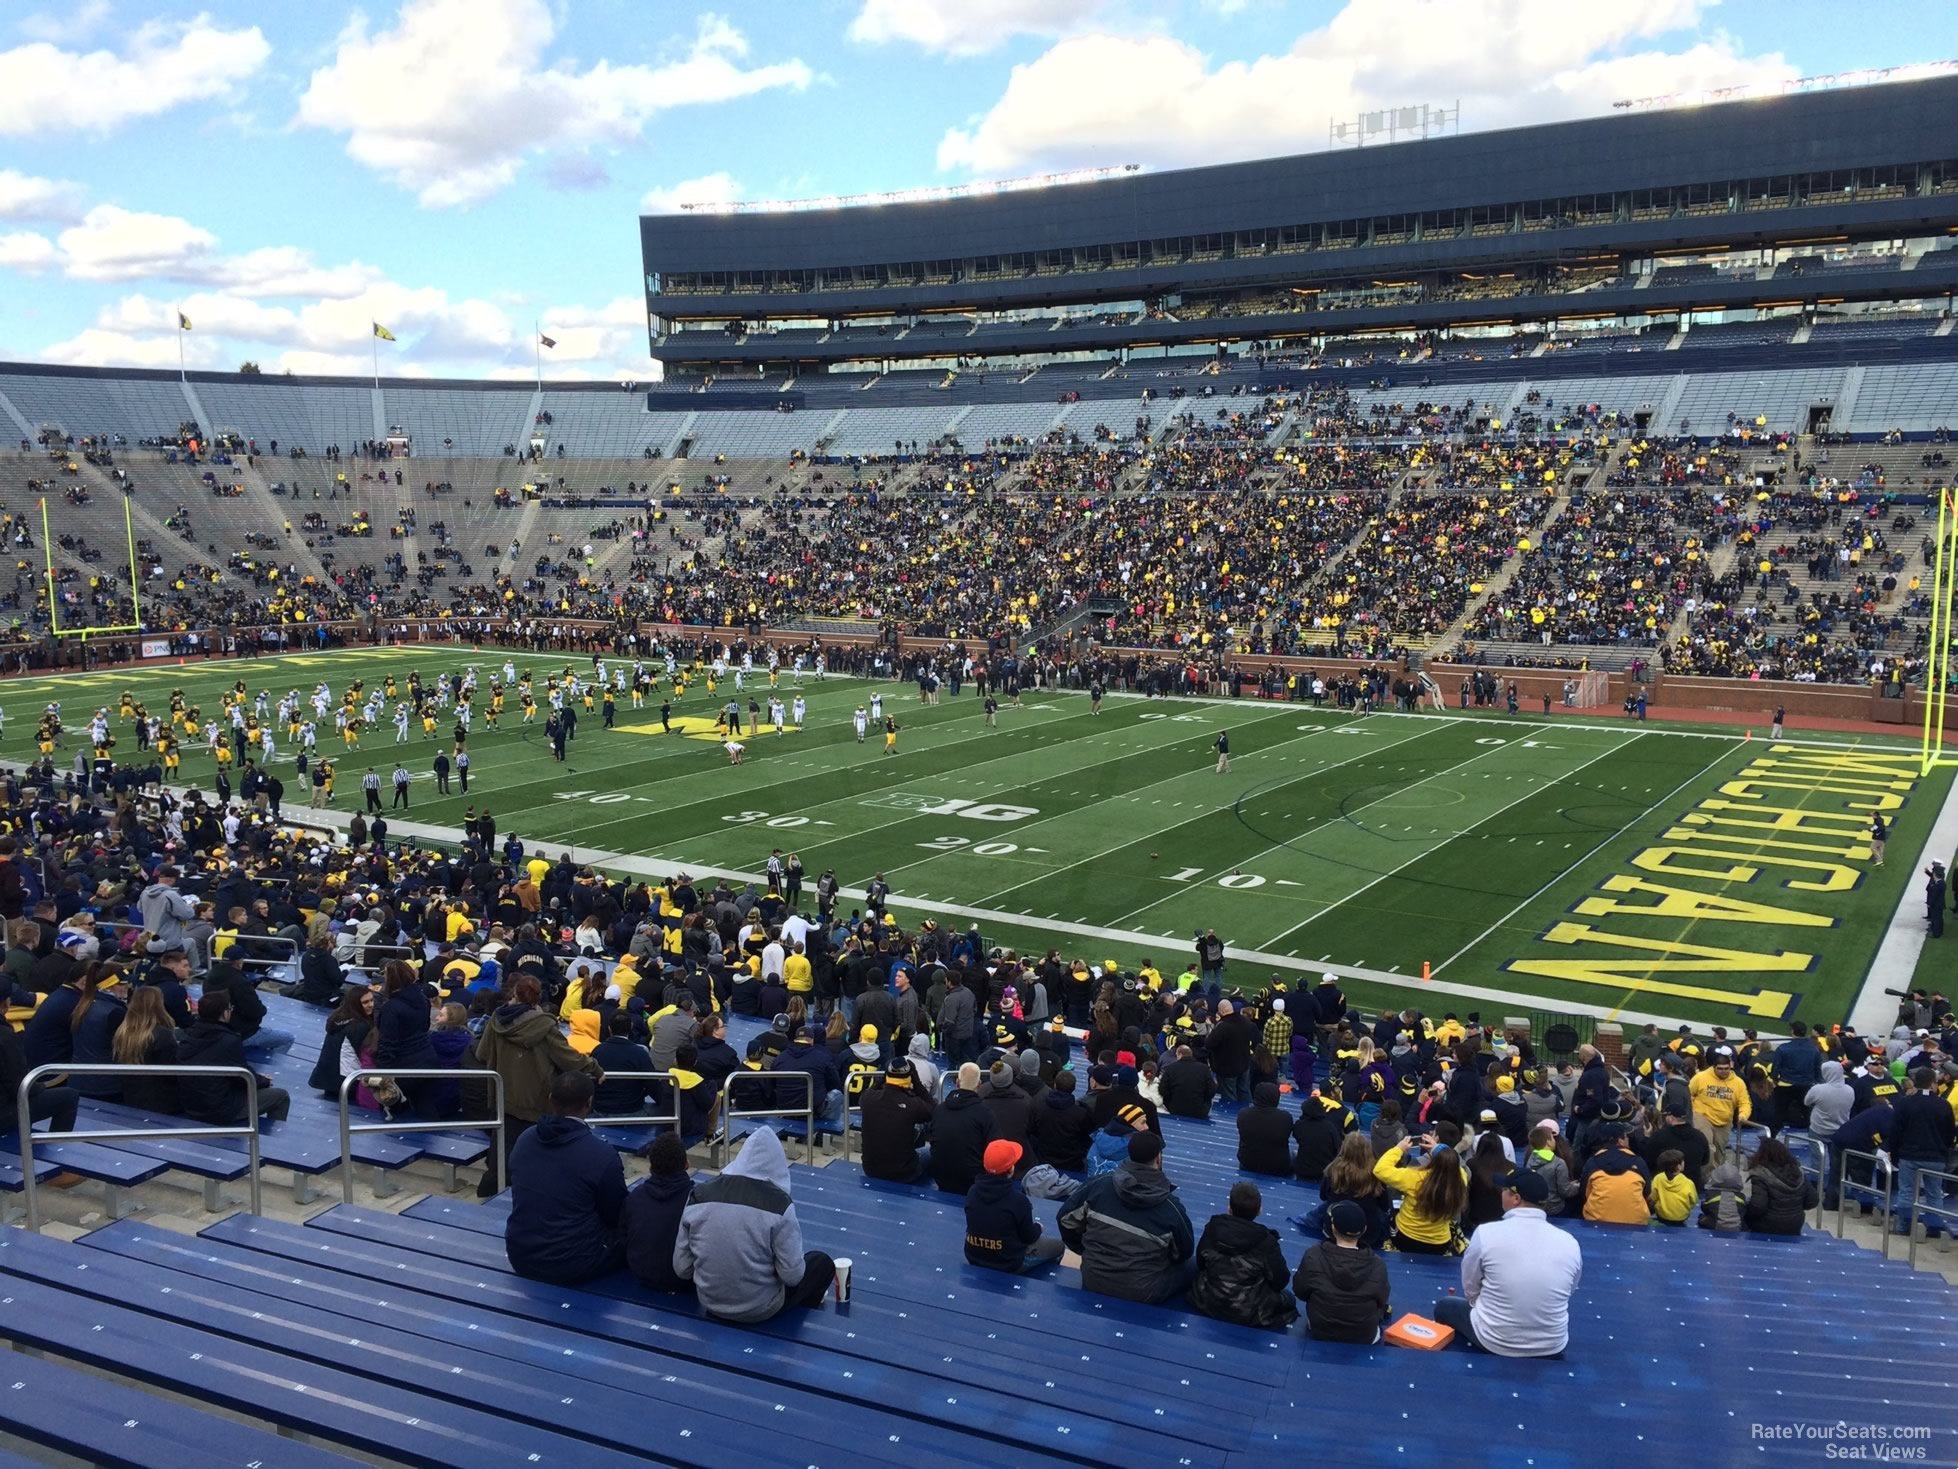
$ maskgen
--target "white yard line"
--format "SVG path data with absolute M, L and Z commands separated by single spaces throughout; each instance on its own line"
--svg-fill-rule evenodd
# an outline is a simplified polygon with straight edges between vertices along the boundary
M 1602 838 L 1581 856 L 1570 862 L 1535 891 L 1490 925 L 1467 944 L 1432 967 L 1431 974 L 1436 975 L 1477 946 L 1605 847 L 1620 837 L 1686 788 L 1703 777 L 1730 752 L 1722 750 L 1697 771 L 1685 778 L 1636 815 Z
M 1299 973 L 1333 973 L 1343 978 L 1389 986 L 1403 993 L 1440 994 L 1483 1004 L 1518 1007 L 1554 1005 L 1558 1010 L 1602 1019 L 1617 1018 L 1637 1023 L 1677 1024 L 1677 1017 L 1644 1013 L 1474 985 L 1437 981 L 1424 984 L 1406 975 L 1354 965 L 1331 964 L 1257 951 L 1233 950 L 1229 959 Z M 894 892 L 890 902 L 947 916 L 1123 945 L 1143 954 L 1161 951 L 1162 936 L 946 902 L 915 903 Z M 631 855 L 570 846 L 573 862 L 659 879 L 683 869 L 696 876 L 726 877 L 741 882 L 763 883 L 764 875 L 651 855 Z M 463 834 L 457 829 L 404 821 L 390 824 L 391 835 L 459 843 Z M 288 825 L 344 827 L 352 812 L 308 810 L 303 818 L 288 818 Z M 841 897 L 860 902 L 865 895 L 861 888 L 844 888 Z
M 1271 949 L 1318 920 L 1351 902 L 1390 877 L 1491 821 L 1509 809 L 1570 779 L 1604 758 L 1631 747 L 1642 736 L 1635 734 L 1632 738 L 1607 748 L 1570 770 L 1541 785 L 1536 785 L 1487 814 L 1465 832 L 1457 833 L 1419 851 L 1394 867 L 1380 874 L 1352 892 L 1332 903 L 1263 944 L 1264 948 Z

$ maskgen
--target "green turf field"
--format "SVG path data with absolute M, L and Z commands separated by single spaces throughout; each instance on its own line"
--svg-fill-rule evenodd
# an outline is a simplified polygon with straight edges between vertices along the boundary
M 1096 717 L 1083 694 L 1033 692 L 987 729 L 973 693 L 924 709 L 907 685 L 807 680 L 808 727 L 747 737 L 745 764 L 733 769 L 704 722 L 733 692 L 693 691 L 677 710 L 690 732 L 660 734 L 656 701 L 637 713 L 622 700 L 615 731 L 582 717 L 567 763 L 555 763 L 538 725 L 523 730 L 513 700 L 496 735 L 476 726 L 471 792 L 438 799 L 429 780 L 416 780 L 412 818 L 453 827 L 472 803 L 531 845 L 656 858 L 702 871 L 759 872 L 772 847 L 800 853 L 811 882 L 828 865 L 849 888 L 883 872 L 903 920 L 979 921 L 989 941 L 1089 958 L 1182 966 L 1196 928 L 1214 926 L 1230 947 L 1233 983 L 1339 966 L 1353 995 L 1375 1003 L 1412 991 L 1429 1010 L 1552 1011 L 1756 1024 L 1771 1031 L 1793 1015 L 1826 1022 L 1846 1017 L 1952 777 L 1947 769 L 1920 778 L 1910 743 L 1831 736 L 1773 745 L 1732 732 L 1625 723 L 1606 713 L 1562 720 L 1432 714 L 1371 716 L 1260 702 L 1109 699 Z M 4 752 L 25 754 L 39 705 L 59 697 L 71 730 L 127 687 L 157 710 L 178 685 L 209 713 L 231 681 L 302 691 L 478 663 L 484 681 L 509 658 L 541 678 L 565 656 L 380 649 L 8 682 Z M 368 764 L 386 780 L 399 753 L 425 774 L 439 741 L 395 746 L 391 723 L 368 733 L 362 753 L 339 759 L 338 808 L 353 809 Z M 901 724 L 897 754 L 855 739 L 849 715 L 878 691 Z M 1872 866 L 1866 836 L 1871 806 L 1887 806 L 1893 827 L 1888 866 Z M 186 752 L 184 776 L 208 787 L 212 764 L 200 748 Z M 1213 740 L 1230 731 L 1233 770 L 1216 773 Z M 303 814 L 305 795 L 290 781 L 288 814 Z M 340 740 L 322 731 L 320 749 L 341 757 Z

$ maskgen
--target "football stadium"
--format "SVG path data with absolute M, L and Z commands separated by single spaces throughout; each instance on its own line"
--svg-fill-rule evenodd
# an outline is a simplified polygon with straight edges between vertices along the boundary
M 637 220 L 647 369 L 586 380 L 545 374 L 546 320 L 531 375 L 438 376 L 376 318 L 358 372 L 218 371 L 182 356 L 202 313 L 169 307 L 177 363 L 0 361 L 1 523 L 16 564 L 0 630 L 0 904 L 10 996 L 0 1055 L 0 1334 L 10 1345 L 0 1465 L 1261 1465 L 1313 1454 L 1351 1463 L 1619 1464 L 1661 1456 L 1958 1463 L 1948 1352 L 1958 1331 L 1958 1034 L 1940 940 L 1958 916 L 1958 725 L 1947 718 L 1958 528 L 1958 68 L 1940 63 L 1467 131 L 1374 112 L 1363 145 L 1170 167 L 1095 166 L 987 184 L 649 211 Z

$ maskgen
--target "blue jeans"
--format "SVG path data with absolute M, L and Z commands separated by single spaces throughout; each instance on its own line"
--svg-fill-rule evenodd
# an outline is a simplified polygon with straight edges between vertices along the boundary
M 1252 1100 L 1251 1074 L 1248 1070 L 1235 1076 L 1217 1078 L 1219 1100 L 1249 1104 Z
M 1474 1336 L 1472 1328 L 1471 1302 L 1457 1294 L 1436 1299 L 1432 1317 L 1437 1323 L 1451 1328 L 1455 1333 L 1457 1341 L 1467 1348 L 1480 1350 L 1481 1346 Z
M 1941 1208 L 1945 1202 L 1944 1180 L 1931 1171 L 1943 1172 L 1945 1160 L 1921 1160 L 1899 1159 L 1896 1163 L 1896 1198 L 1892 1223 L 1893 1233 L 1908 1233 L 1913 1221 L 1910 1215 L 1910 1203 L 1915 1182 L 1921 1177 L 1922 1203 L 1927 1208 Z M 1947 1230 L 1947 1220 L 1927 1215 L 1925 1222 L 1927 1238 Z
M 293 1034 L 267 1027 L 262 1027 L 242 1043 L 247 1061 L 266 1061 L 291 1049 L 295 1042 Z

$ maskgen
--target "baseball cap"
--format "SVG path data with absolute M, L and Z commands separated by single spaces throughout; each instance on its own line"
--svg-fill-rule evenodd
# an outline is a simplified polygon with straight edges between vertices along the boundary
M 982 1158 L 984 1170 L 988 1173 L 998 1175 L 1010 1174 L 1023 1155 L 1021 1144 L 1005 1139 L 996 1139 L 986 1146 Z
M 1331 1204 L 1326 1213 L 1326 1221 L 1331 1231 L 1347 1237 L 1359 1237 L 1366 1233 L 1368 1225 L 1366 1212 L 1360 1204 L 1351 1199 L 1340 1199 Z
M 1133 1134 L 1128 1140 L 1128 1155 L 1131 1162 L 1145 1164 L 1152 1162 L 1159 1158 L 1164 1150 L 1163 1141 L 1153 1133 L 1143 1129 Z
M 1549 1200 L 1549 1188 L 1547 1182 L 1536 1173 L 1526 1170 L 1518 1170 L 1498 1180 L 1499 1187 L 1505 1191 L 1514 1192 L 1528 1204 L 1541 1204 Z
M 859 1043 L 873 1043 L 879 1041 L 879 1030 L 874 1024 L 865 1023 L 860 1029 L 859 1038 Z

